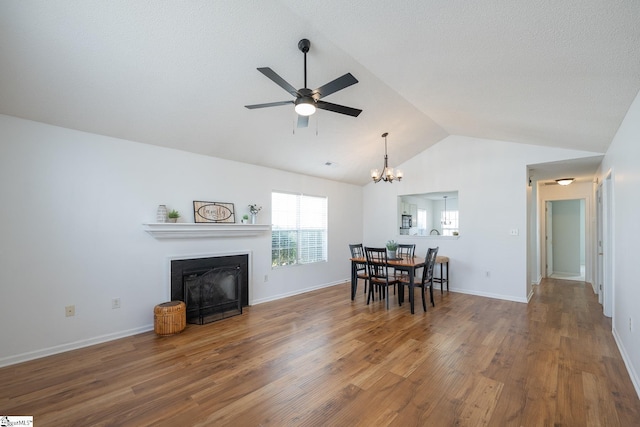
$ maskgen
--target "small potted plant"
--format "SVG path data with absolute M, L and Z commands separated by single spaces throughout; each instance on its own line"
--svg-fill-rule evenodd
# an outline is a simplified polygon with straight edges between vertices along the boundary
M 387 254 L 387 258 L 391 259 L 395 259 L 396 257 L 396 252 L 398 248 L 398 243 L 393 240 L 389 240 L 386 244 Z
M 176 223 L 178 219 L 180 216 L 179 212 L 176 210 L 171 210 L 167 215 L 168 218 L 170 222 L 175 223 Z
M 243 224 L 247 224 L 249 220 L 249 216 L 248 214 L 244 214 L 241 221 L 242 221 Z
M 251 204 L 249 205 L 248 205 L 251 216 L 251 224 L 256 224 L 256 220 L 257 214 L 262 208 L 263 207 L 256 205 L 258 204 Z

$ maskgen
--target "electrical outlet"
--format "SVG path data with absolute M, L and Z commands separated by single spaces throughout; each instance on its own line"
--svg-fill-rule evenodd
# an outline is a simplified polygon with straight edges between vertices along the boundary
M 66 317 L 70 317 L 75 316 L 75 305 L 65 306 L 65 315 Z
M 112 301 L 112 309 L 119 309 L 121 307 L 121 303 L 120 298 L 113 298 Z
M 265 274 L 264 277 L 264 282 L 268 282 L 268 278 L 269 279 L 267 274 Z
M 510 235 L 513 236 L 518 236 L 519 234 L 519 230 L 516 228 L 510 230 Z

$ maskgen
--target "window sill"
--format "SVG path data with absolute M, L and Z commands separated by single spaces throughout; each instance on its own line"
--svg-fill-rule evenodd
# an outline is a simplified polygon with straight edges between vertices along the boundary
M 399 239 L 414 238 L 421 239 L 442 240 L 457 240 L 461 237 L 460 235 L 456 236 L 431 235 L 398 235 Z

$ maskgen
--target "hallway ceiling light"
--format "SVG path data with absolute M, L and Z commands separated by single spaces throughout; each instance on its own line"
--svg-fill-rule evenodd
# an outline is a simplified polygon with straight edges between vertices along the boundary
M 574 180 L 574 178 L 560 178 L 562 179 L 557 179 L 556 182 L 558 184 L 564 186 L 571 184 Z

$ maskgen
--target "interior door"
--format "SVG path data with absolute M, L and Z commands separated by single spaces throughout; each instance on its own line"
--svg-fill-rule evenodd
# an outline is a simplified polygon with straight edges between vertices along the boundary
M 613 317 L 614 280 L 613 263 L 613 218 L 612 214 L 613 198 L 613 188 L 611 174 L 604 180 L 603 187 L 602 207 L 603 211 L 603 277 L 603 314 L 608 317 Z
M 601 305 L 603 304 L 603 277 L 604 273 L 603 240 L 603 221 L 602 184 L 598 186 L 596 195 L 597 203 L 597 249 L 596 282 L 595 291 L 598 296 L 598 300 Z
M 552 202 L 546 200 L 545 206 L 546 224 L 545 228 L 546 254 L 546 272 L 545 276 L 548 277 L 553 274 L 553 239 L 552 224 L 553 226 L 552 217 Z

